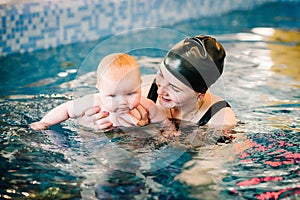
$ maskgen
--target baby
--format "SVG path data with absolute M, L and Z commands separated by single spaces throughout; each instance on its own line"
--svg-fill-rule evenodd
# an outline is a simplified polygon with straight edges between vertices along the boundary
M 30 124 L 30 127 L 35 130 L 42 130 L 48 127 L 62 122 L 70 118 L 78 117 L 83 115 L 85 111 L 91 108 L 100 107 L 101 111 L 105 111 L 109 112 L 109 116 L 105 119 L 113 123 L 113 126 L 118 126 L 122 125 L 117 120 L 121 118 L 131 122 L 131 124 L 137 124 L 137 121 L 128 113 L 135 111 L 137 106 L 140 105 L 144 107 L 148 112 L 150 122 L 155 123 L 167 120 L 166 116 L 163 110 L 158 107 L 154 102 L 141 95 L 141 83 L 140 70 L 136 60 L 131 56 L 127 54 L 116 53 L 108 55 L 102 59 L 98 66 L 97 73 L 97 86 L 99 93 L 87 95 L 75 100 L 69 101 L 58 106 L 45 115 L 40 121 Z

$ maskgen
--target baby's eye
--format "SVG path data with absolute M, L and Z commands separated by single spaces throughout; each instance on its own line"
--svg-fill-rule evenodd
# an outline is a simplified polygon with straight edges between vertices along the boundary
M 134 94 L 134 92 L 131 92 L 127 93 L 127 96 L 130 96 Z
M 112 98 L 116 97 L 116 95 L 108 95 L 108 97 Z

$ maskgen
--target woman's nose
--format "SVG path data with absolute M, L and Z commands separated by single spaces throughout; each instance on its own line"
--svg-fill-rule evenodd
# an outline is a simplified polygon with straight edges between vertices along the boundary
M 160 95 L 166 95 L 167 93 L 166 87 L 160 84 L 156 84 L 158 85 L 157 94 Z

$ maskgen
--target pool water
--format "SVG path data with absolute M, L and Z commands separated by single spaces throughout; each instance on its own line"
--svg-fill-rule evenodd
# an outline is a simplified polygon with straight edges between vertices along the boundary
M 0 174 L 0 199 L 237 199 L 298 199 L 300 194 L 300 151 L 299 146 L 300 118 L 300 47 L 300 18 L 299 9 L 300 3 L 295 3 L 276 3 L 266 4 L 251 11 L 236 11 L 214 18 L 203 18 L 186 22 L 155 30 L 157 34 L 153 34 L 153 29 L 134 33 L 134 37 L 123 35 L 106 38 L 108 42 L 120 41 L 118 37 L 125 37 L 124 43 L 108 46 L 103 40 L 71 45 L 30 53 L 11 55 L 0 59 L 1 68 L 0 101 Z M 100 55 L 122 49 L 125 44 L 137 58 L 141 66 L 141 75 L 154 74 L 166 50 L 185 35 L 208 34 L 213 35 L 219 39 L 227 51 L 225 71 L 222 77 L 210 90 L 229 101 L 239 121 L 237 127 L 233 131 L 222 132 L 204 127 L 198 128 L 194 125 L 186 122 L 179 122 L 180 136 L 168 138 L 162 137 L 161 133 L 163 129 L 155 124 L 142 127 L 116 129 L 106 133 L 92 131 L 78 126 L 76 120 L 72 119 L 43 131 L 34 131 L 28 128 L 28 124 L 41 118 L 46 112 L 63 102 L 81 95 L 95 91 L 95 67 Z M 151 36 L 158 39 L 150 42 Z M 151 45 L 158 48 L 147 48 Z M 223 134 L 228 136 L 220 139 Z

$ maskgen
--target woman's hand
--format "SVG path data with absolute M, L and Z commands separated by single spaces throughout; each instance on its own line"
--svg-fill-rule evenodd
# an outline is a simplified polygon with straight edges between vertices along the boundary
M 104 111 L 101 112 L 101 108 L 97 106 L 97 107 L 92 108 L 87 110 L 84 114 L 84 115 L 79 118 L 78 119 L 78 123 L 83 126 L 89 128 L 91 128 L 97 130 L 106 130 L 112 127 L 113 123 L 108 120 L 109 113 Z
M 84 114 L 84 115 L 79 118 L 78 119 L 78 123 L 83 126 L 89 128 L 91 128 L 97 130 L 108 130 L 114 125 L 108 119 L 109 113 L 104 111 L 102 113 L 100 107 L 96 107 L 94 108 L 88 109 Z M 128 127 L 135 125 L 142 126 L 148 125 L 149 124 L 148 113 L 146 109 L 141 105 L 138 105 L 137 108 L 129 112 L 130 115 L 136 123 L 134 125 L 131 120 L 125 119 L 120 117 L 117 119 L 121 126 Z
M 136 109 L 131 110 L 129 113 L 133 119 L 136 123 L 134 124 L 131 122 L 125 119 L 120 117 L 117 119 L 119 123 L 123 126 L 128 127 L 133 125 L 144 126 L 149 124 L 150 122 L 148 117 L 148 113 L 146 109 L 140 104 L 141 105 L 138 105 Z

